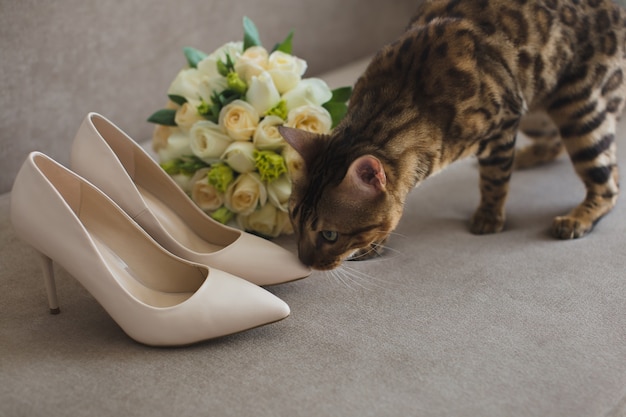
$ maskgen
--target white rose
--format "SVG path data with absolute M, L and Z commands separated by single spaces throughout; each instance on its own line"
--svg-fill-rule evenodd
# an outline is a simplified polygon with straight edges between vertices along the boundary
M 196 96 L 202 97 L 206 102 L 210 102 L 211 96 L 214 91 L 222 91 L 227 88 L 227 79 L 219 73 L 217 65 L 218 61 L 226 62 L 226 56 L 229 55 L 234 63 L 242 53 L 243 47 L 243 42 L 229 42 L 224 45 L 198 63 L 197 69 L 201 77 Z
M 235 171 L 241 173 L 251 172 L 255 170 L 255 161 L 254 154 L 255 148 L 253 142 L 235 141 L 228 146 L 220 157 L 220 159 L 224 161 Z
M 263 150 L 276 150 L 285 146 L 286 142 L 276 127 L 283 124 L 284 122 L 280 117 L 271 115 L 272 116 L 266 116 L 259 124 L 253 136 L 253 142 L 256 148 Z
M 301 78 L 307 68 L 306 61 L 281 51 L 274 51 L 269 57 L 269 63 L 268 70 L 279 92 L 282 94 L 296 87 L 301 80 Z
M 199 89 L 202 79 L 202 77 L 198 70 L 194 68 L 185 68 L 180 71 L 172 82 L 167 92 L 168 95 L 175 95 L 184 97 L 188 99 L 197 99 Z
M 248 85 L 248 89 L 246 93 L 246 101 L 252 105 L 258 113 L 260 115 L 264 115 L 271 109 L 277 105 L 280 100 L 280 95 L 269 73 L 264 71 L 258 75 L 252 77 Z
M 176 127 L 169 127 L 169 134 L 165 146 L 161 146 L 157 149 L 155 149 L 161 162 L 167 162 L 185 155 L 189 155 L 191 153 L 189 136 Z
M 233 212 L 244 215 L 251 214 L 259 205 L 264 206 L 267 200 L 267 192 L 260 178 L 259 174 L 251 172 L 249 173 L 240 174 L 234 182 L 227 189 L 224 202 L 226 207 Z
M 191 181 L 190 183 L 191 177 L 188 175 L 184 174 L 180 173 L 182 174 L 175 174 L 170 176 L 182 190 L 188 193 L 191 191 Z
M 184 103 L 176 112 L 175 117 L 175 121 L 178 127 L 184 132 L 188 132 L 193 125 L 197 122 L 205 120 L 197 111 L 197 104 L 193 101 Z
M 209 211 L 215 210 L 222 206 L 224 201 L 223 194 L 218 191 L 215 187 L 208 182 L 207 174 L 210 168 L 202 168 L 193 175 L 190 181 L 191 195 L 192 199 L 202 210 Z
M 332 123 L 332 118 L 327 110 L 320 106 L 307 105 L 305 106 L 297 107 L 289 112 L 287 121 L 285 126 L 296 128 L 318 134 L 326 134 L 331 131 Z
M 282 176 L 268 184 L 267 187 L 268 199 L 270 203 L 280 210 L 286 212 L 288 211 L 288 203 L 291 192 L 292 185 L 290 180 L 287 175 L 282 175 Z
M 246 81 L 249 84 L 254 76 L 257 76 L 268 68 L 268 53 L 266 49 L 261 46 L 253 46 L 244 51 L 235 63 L 235 70 L 241 79 Z
M 197 67 L 199 72 L 210 79 L 222 77 L 219 73 L 217 67 L 217 62 L 219 61 L 226 62 L 226 56 L 229 55 L 234 63 L 237 61 L 241 55 L 243 50 L 243 42 L 239 41 L 240 42 L 230 42 L 225 44 L 198 63 Z
M 219 117 L 219 124 L 232 139 L 239 140 L 247 140 L 251 139 L 259 123 L 260 119 L 259 115 L 255 108 L 248 103 L 242 100 L 235 100 L 222 108 Z
M 220 157 L 230 144 L 232 140 L 229 136 L 225 134 L 219 126 L 210 121 L 201 121 L 194 124 L 190 130 L 189 139 L 190 150 L 195 155 L 207 163 L 212 163 L 219 159 Z
M 326 82 L 318 78 L 308 78 L 299 82 L 297 86 L 283 95 L 282 98 L 286 103 L 288 111 L 304 105 L 313 105 L 320 106 L 329 101 L 332 97 L 332 93 Z
M 205 102 L 210 103 L 212 102 L 211 97 L 215 91 L 223 91 L 228 87 L 228 83 L 226 77 L 219 76 L 213 77 L 203 76 L 200 81 L 195 99 L 202 98 Z

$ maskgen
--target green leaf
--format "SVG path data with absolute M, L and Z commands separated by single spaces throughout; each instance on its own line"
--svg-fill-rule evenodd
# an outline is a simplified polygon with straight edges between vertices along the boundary
M 330 102 L 343 103 L 347 102 L 349 100 L 352 93 L 352 87 L 347 86 L 349 87 L 344 87 L 338 88 L 332 91 L 332 98 L 329 100 Z
M 176 110 L 170 109 L 163 109 L 157 111 L 150 116 L 147 120 L 149 122 L 169 126 L 177 126 L 175 120 Z
M 243 20 L 244 36 L 244 42 L 243 49 L 244 51 L 249 48 L 253 46 L 261 46 L 260 36 L 257 28 L 253 22 L 249 18 L 244 16 Z
M 197 64 L 205 58 L 207 57 L 207 54 L 201 51 L 191 47 L 184 47 L 183 51 L 188 63 L 191 68 L 197 68 Z
M 343 118 L 347 112 L 347 105 L 344 103 L 330 101 L 321 105 L 330 113 L 332 121 L 332 128 L 336 127 Z
M 172 95 L 168 95 L 168 98 L 173 102 L 181 106 L 187 102 L 187 100 L 184 96 L 176 95 L 170 94 Z
M 294 31 L 291 31 L 284 41 L 274 46 L 273 51 L 280 51 L 288 54 L 292 54 L 292 42 L 294 34 Z

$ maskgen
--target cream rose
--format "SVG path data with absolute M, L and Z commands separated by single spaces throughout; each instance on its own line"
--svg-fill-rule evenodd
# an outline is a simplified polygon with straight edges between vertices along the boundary
M 283 124 L 284 122 L 279 116 L 266 116 L 259 124 L 253 136 L 253 143 L 257 149 L 266 150 L 278 150 L 285 146 L 286 142 L 276 127 Z
M 224 133 L 220 127 L 211 121 L 201 121 L 194 124 L 190 130 L 189 137 L 189 143 L 191 152 L 204 161 L 208 163 L 214 162 L 220 158 L 232 141 L 230 137 Z
M 260 119 L 258 112 L 248 103 L 242 100 L 235 100 L 222 108 L 219 117 L 219 124 L 232 139 L 239 140 L 247 140 L 251 139 L 259 123 Z
M 255 171 L 255 161 L 254 154 L 255 148 L 253 142 L 241 141 L 234 141 L 228 146 L 220 157 L 220 159 L 227 163 L 235 172 L 244 173 Z
M 267 191 L 258 174 L 253 172 L 238 175 L 240 176 L 229 186 L 225 194 L 224 202 L 226 207 L 233 212 L 244 215 L 250 215 L 259 205 L 264 206 L 267 201 Z
M 264 71 L 258 75 L 253 77 L 249 83 L 247 92 L 246 93 L 246 101 L 252 105 L 258 113 L 260 115 L 264 115 L 271 109 L 277 105 L 280 100 L 280 95 L 269 73 Z
M 153 130 L 152 141 L 152 149 L 156 152 L 167 147 L 168 143 L 168 139 L 172 131 L 173 127 L 162 125 L 157 124 Z
M 304 166 L 304 161 L 298 152 L 290 146 L 286 146 L 284 149 L 283 154 L 289 175 L 292 180 L 296 180 L 302 175 Z
M 332 119 L 328 111 L 321 106 L 305 105 L 294 109 L 289 112 L 287 121 L 285 125 L 291 127 L 319 134 L 326 134 L 331 131 L 332 123 Z
M 292 187 L 290 179 L 287 175 L 283 175 L 267 185 L 268 200 L 273 206 L 282 211 L 287 212 L 288 210 L 288 203 L 291 192 Z
M 286 103 L 288 111 L 304 105 L 311 105 L 320 106 L 328 101 L 332 98 L 332 93 L 326 82 L 318 78 L 308 78 L 299 82 L 297 86 L 283 95 L 282 98 Z
M 241 79 L 245 80 L 249 84 L 254 76 L 257 76 L 268 68 L 268 53 L 266 49 L 261 46 L 253 46 L 245 50 L 235 63 L 235 70 Z
M 282 94 L 296 87 L 301 80 L 301 78 L 307 68 L 306 61 L 281 51 L 274 51 L 269 57 L 268 64 L 268 71 L 272 78 L 279 92 Z
M 260 208 L 249 215 L 238 215 L 237 220 L 239 227 L 242 229 L 256 232 L 268 237 L 276 237 L 282 234 L 289 234 L 293 233 L 288 214 L 277 209 L 273 206 L 268 204 Z
M 282 228 L 279 234 L 290 235 L 294 233 L 293 226 L 291 222 L 290 217 L 288 212 L 278 211 L 277 214 L 277 225 L 282 225 Z
M 184 103 L 176 112 L 175 117 L 175 121 L 178 127 L 184 132 L 188 132 L 195 123 L 201 121 L 206 120 L 197 112 L 197 103 L 194 101 Z
M 207 174 L 210 168 L 204 168 L 197 171 L 190 180 L 191 196 L 193 201 L 204 211 L 212 211 L 217 209 L 223 205 L 224 197 L 215 187 L 208 182 Z

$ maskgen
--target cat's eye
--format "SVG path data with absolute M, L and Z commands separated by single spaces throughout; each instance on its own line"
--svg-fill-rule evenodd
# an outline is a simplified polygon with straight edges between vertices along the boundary
M 338 233 L 334 231 L 325 230 L 321 232 L 321 235 L 323 238 L 325 240 L 332 243 L 337 241 L 338 237 Z

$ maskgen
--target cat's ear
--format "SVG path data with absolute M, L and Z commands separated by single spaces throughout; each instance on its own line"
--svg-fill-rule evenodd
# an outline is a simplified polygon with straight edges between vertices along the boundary
M 288 144 L 301 156 L 305 163 L 312 160 L 319 151 L 323 141 L 323 136 L 318 134 L 313 133 L 299 129 L 282 126 L 278 126 L 279 132 Z
M 372 197 L 386 190 L 386 175 L 382 164 L 379 159 L 371 155 L 366 155 L 358 158 L 351 164 L 342 183 L 345 192 L 351 193 L 361 197 Z

